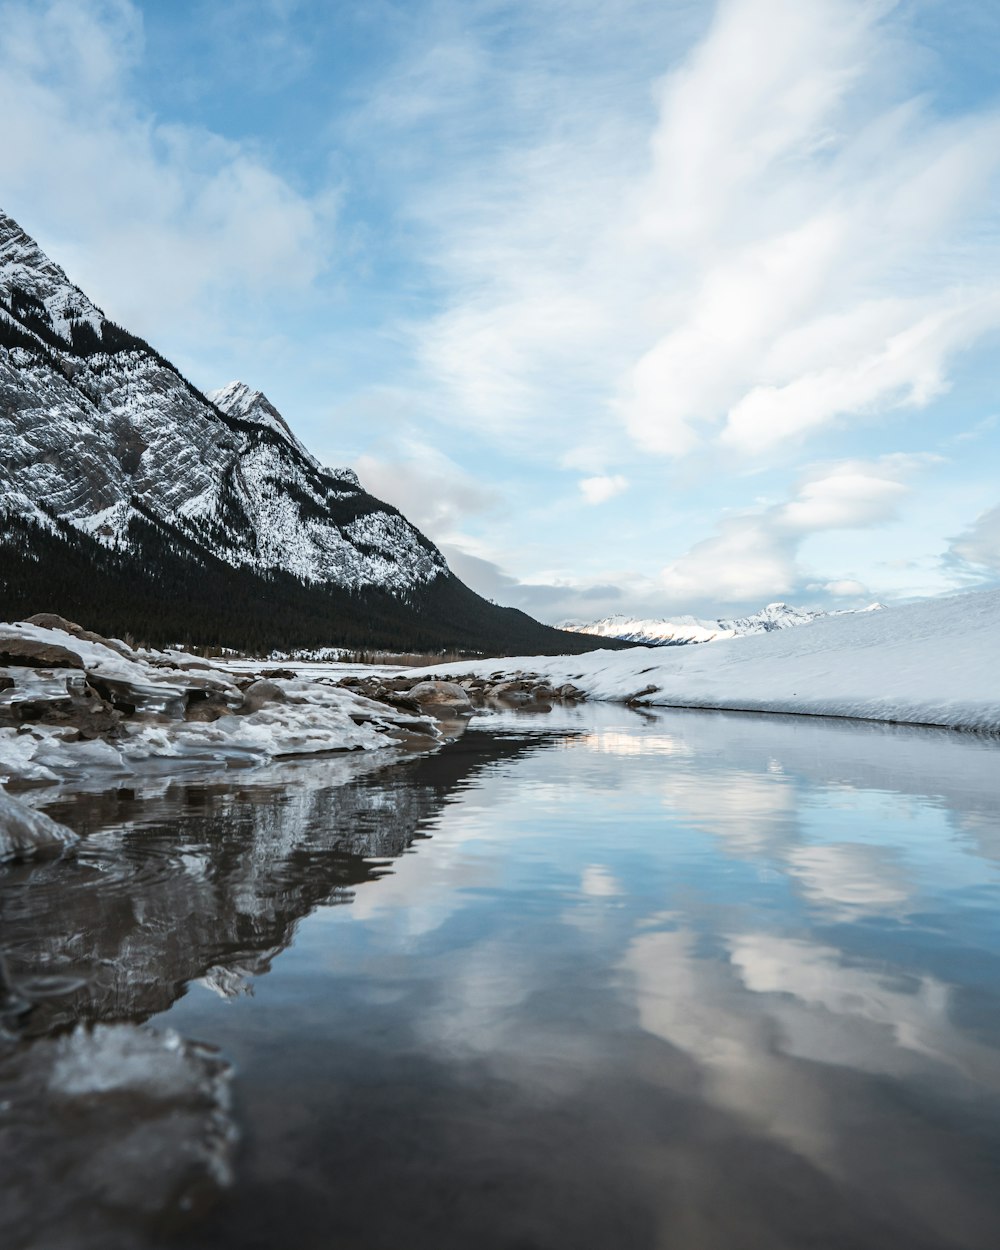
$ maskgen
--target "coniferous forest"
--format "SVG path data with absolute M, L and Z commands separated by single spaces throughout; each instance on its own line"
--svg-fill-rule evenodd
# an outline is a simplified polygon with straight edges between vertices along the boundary
M 497 654 L 566 654 L 625 644 L 561 631 L 540 624 L 521 611 L 488 603 L 450 573 L 404 597 L 371 587 L 353 591 L 335 585 L 307 583 L 285 572 L 233 567 L 179 533 L 149 519 L 133 518 L 126 546 L 108 547 L 64 522 L 53 521 L 51 530 L 23 517 L 6 516 L 0 538 L 0 616 L 12 621 L 40 612 L 57 612 L 105 635 L 130 638 L 149 646 L 229 647 L 255 654 L 294 648 L 335 647 L 433 652 L 450 651 Z

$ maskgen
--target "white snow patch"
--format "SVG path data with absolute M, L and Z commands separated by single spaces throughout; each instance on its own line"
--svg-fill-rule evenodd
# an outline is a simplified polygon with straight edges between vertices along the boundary
M 809 626 L 735 638 L 728 645 L 597 651 L 578 656 L 528 657 L 431 666 L 407 672 L 445 677 L 531 674 L 549 680 L 555 687 L 571 682 L 593 699 L 643 704 L 837 716 L 1000 732 L 1000 590 L 976 592 L 852 615 L 830 615 L 813 621 Z

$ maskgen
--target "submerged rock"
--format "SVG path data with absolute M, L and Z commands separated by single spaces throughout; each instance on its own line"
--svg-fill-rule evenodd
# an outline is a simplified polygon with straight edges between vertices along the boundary
M 0 790 L 0 860 L 29 858 L 38 855 L 59 855 L 80 841 L 78 835 L 67 827 L 38 812 Z

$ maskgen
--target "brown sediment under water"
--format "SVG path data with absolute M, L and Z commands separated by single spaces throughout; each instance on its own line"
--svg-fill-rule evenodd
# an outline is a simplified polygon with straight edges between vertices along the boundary
M 584 706 L 477 718 L 463 737 L 430 754 L 393 761 L 323 759 L 54 795 L 44 809 L 85 836 L 73 858 L 0 866 L 0 1216 L 4 1247 L 355 1250 L 606 1250 L 995 1249 L 1000 1233 L 1000 742 L 974 735 L 794 718 Z

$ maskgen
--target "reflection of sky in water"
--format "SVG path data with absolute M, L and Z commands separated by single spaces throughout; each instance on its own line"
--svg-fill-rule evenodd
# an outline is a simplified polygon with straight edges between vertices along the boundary
M 367 1166 L 380 1158 L 404 1191 L 409 1155 L 393 1143 L 400 1117 L 429 1118 L 427 1149 L 443 1168 L 478 1177 L 507 1113 L 543 1144 L 520 1164 L 548 1176 L 562 1115 L 579 1133 L 559 1172 L 587 1174 L 593 1134 L 610 1133 L 611 1178 L 647 1220 L 645 1234 L 621 1245 L 800 1245 L 807 1229 L 825 1228 L 814 1245 L 992 1246 L 1000 1204 L 987 1180 L 1000 1162 L 1000 888 L 997 743 L 958 735 L 767 718 L 667 712 L 642 720 L 623 709 L 599 709 L 578 737 L 483 768 L 462 781 L 423 829 L 433 837 L 392 863 L 389 875 L 357 885 L 350 906 L 322 908 L 301 924 L 296 942 L 255 985 L 256 998 L 223 1004 L 196 988 L 166 1018 L 183 1033 L 211 1038 L 239 1061 L 248 1113 L 277 1133 L 276 1146 L 302 1159 L 347 1116 Z M 358 1129 L 356 1088 L 391 1085 L 410 1071 L 393 1111 L 376 1098 Z M 274 1149 L 247 1164 L 259 1181 L 273 1164 Z M 315 1090 L 315 1108 L 290 1112 L 305 1084 Z M 779 1201 L 794 1171 L 801 1210 Z M 670 1228 L 686 1229 L 687 1243 L 663 1240 Z M 277 1102 L 292 1119 L 275 1130 Z M 706 1209 L 725 1191 L 726 1213 Z

